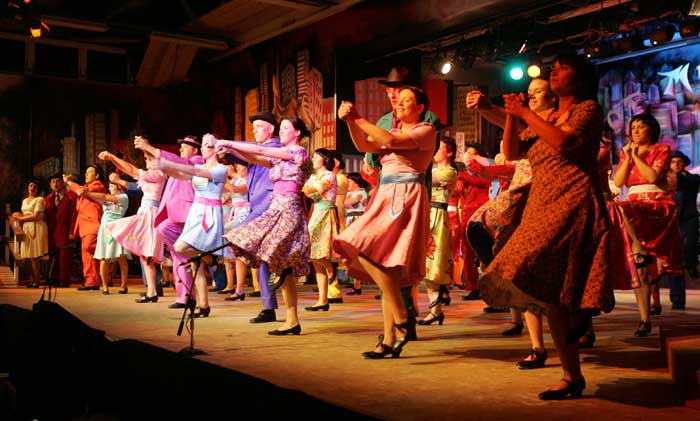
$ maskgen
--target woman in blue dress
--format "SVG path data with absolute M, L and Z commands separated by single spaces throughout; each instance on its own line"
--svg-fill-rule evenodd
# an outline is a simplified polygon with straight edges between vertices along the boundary
M 221 197 L 224 186 L 227 180 L 227 167 L 219 162 L 215 150 L 217 138 L 210 134 L 206 134 L 202 140 L 201 154 L 206 163 L 199 165 L 191 165 L 175 163 L 161 157 L 154 161 L 154 166 L 170 176 L 181 179 L 191 179 L 195 194 L 193 203 L 190 209 L 182 233 L 174 245 L 177 253 L 191 258 L 214 249 L 220 249 L 210 253 L 216 257 L 224 255 L 223 227 L 224 227 Z M 208 299 L 207 279 L 205 266 L 200 263 L 195 278 L 196 293 L 199 306 L 194 313 L 194 317 L 208 317 L 210 310 Z

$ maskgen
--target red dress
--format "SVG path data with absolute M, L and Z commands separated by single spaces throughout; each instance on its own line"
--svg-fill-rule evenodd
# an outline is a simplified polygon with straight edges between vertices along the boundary
M 625 185 L 630 189 L 626 201 L 617 203 L 634 228 L 637 236 L 641 243 L 657 260 L 656 268 L 659 274 L 654 273 L 653 266 L 648 278 L 652 281 L 658 280 L 658 275 L 666 274 L 671 275 L 683 275 L 683 265 L 682 244 L 676 206 L 671 192 L 666 190 L 665 182 L 670 163 L 670 146 L 661 144 L 654 144 L 643 159 L 646 163 L 659 172 L 659 185 L 650 184 L 641 174 L 634 163 Z M 624 153 L 621 158 L 620 165 L 626 160 Z

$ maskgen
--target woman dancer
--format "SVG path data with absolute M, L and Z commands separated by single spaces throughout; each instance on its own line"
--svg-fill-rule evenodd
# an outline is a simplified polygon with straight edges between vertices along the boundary
M 97 236 L 97 244 L 94 255 L 95 259 L 100 260 L 100 274 L 102 285 L 102 294 L 109 295 L 108 281 L 109 275 L 109 269 L 112 263 L 116 260 L 120 268 L 121 285 L 120 294 L 126 294 L 128 291 L 127 281 L 128 275 L 128 265 L 127 258 L 130 258 L 130 252 L 115 240 L 107 229 L 107 223 L 123 218 L 128 208 L 129 204 L 128 196 L 123 191 L 122 186 L 111 181 L 108 186 L 109 194 L 90 192 L 86 190 L 79 190 L 78 195 L 85 195 L 91 199 L 102 204 L 103 208 L 103 215 L 101 220 L 100 229 Z
M 346 122 L 356 149 L 361 152 L 379 153 L 382 166 L 381 180 L 371 206 L 363 215 L 336 238 L 334 248 L 346 262 L 350 275 L 365 281 L 374 280 L 383 293 L 382 306 L 384 326 L 383 337 L 374 350 L 363 353 L 364 358 L 377 359 L 390 355 L 394 358 L 399 357 L 409 337 L 409 332 L 416 327 L 409 322 L 408 312 L 402 300 L 401 287 L 411 287 L 424 278 L 426 253 L 430 235 L 430 225 L 429 196 L 424 184 L 424 173 L 430 165 L 435 145 L 436 128 L 428 123 L 420 123 L 428 107 L 428 98 L 420 88 L 408 87 L 401 90 L 396 112 L 400 127 L 387 132 L 360 116 L 352 103 L 343 101 L 338 111 L 338 117 Z
M 363 179 L 360 173 L 353 172 L 347 174 L 348 184 L 348 191 L 344 202 L 345 212 L 345 227 L 349 226 L 363 214 L 369 197 L 367 191 L 369 187 L 369 183 Z M 353 282 L 353 290 L 347 293 L 347 295 L 361 295 L 362 291 L 361 286 L 361 282 L 357 279 L 350 278 Z
M 39 183 L 36 181 L 30 181 L 27 186 L 27 197 L 22 201 L 21 212 L 16 212 L 12 215 L 14 219 L 22 223 L 22 228 L 25 233 L 25 238 L 20 245 L 20 255 L 25 259 L 30 260 L 31 274 L 31 282 L 27 284 L 27 288 L 38 288 L 39 284 L 40 276 L 38 264 L 38 258 L 44 256 L 48 251 L 48 230 L 45 215 L 44 216 L 45 205 L 44 198 L 39 195 Z
M 593 100 L 597 95 L 597 76 L 591 63 L 578 55 L 560 55 L 555 59 L 550 78 L 550 88 L 559 98 L 559 107 L 544 119 L 523 105 L 524 96 L 516 94 L 504 95 L 504 108 L 507 114 L 504 133 L 504 151 L 508 160 L 521 159 L 526 154 L 532 168 L 532 185 L 520 224 L 486 270 L 479 283 L 479 289 L 486 302 L 497 307 L 513 306 L 538 312 L 546 311 L 551 334 L 562 364 L 563 378 L 558 384 L 539 394 L 540 399 L 551 400 L 580 397 L 586 384 L 580 369 L 578 340 L 585 333 L 578 322 L 582 310 L 612 311 L 614 300 L 609 273 L 609 219 L 604 201 L 597 182 L 596 163 L 602 131 L 602 116 L 600 106 Z M 517 126 L 521 119 L 533 134 L 527 143 L 519 139 Z
M 230 206 L 231 208 L 226 220 L 224 227 L 224 232 L 227 233 L 231 230 L 238 227 L 247 218 L 250 213 L 250 203 L 248 202 L 246 178 L 248 170 L 246 165 L 236 163 L 231 166 L 234 168 L 234 174 L 230 181 L 226 186 L 224 190 L 228 190 L 231 198 Z M 224 299 L 227 301 L 245 300 L 245 294 L 244 290 L 246 273 L 246 265 L 243 261 L 233 256 L 225 259 L 227 281 L 227 285 L 224 291 L 219 292 L 224 294 L 229 293 L 233 293 Z
M 170 176 L 180 179 L 191 179 L 195 194 L 193 203 L 189 211 L 182 233 L 174 245 L 176 252 L 187 257 L 195 257 L 205 253 L 211 254 L 215 257 L 224 256 L 224 249 L 223 233 L 224 225 L 221 198 L 227 174 L 227 167 L 219 162 L 215 148 L 218 139 L 211 134 L 207 134 L 202 137 L 201 155 L 206 163 L 197 165 L 180 164 L 161 157 L 154 161 L 154 167 L 161 170 Z M 208 317 L 211 311 L 208 300 L 207 275 L 208 270 L 204 261 L 209 259 L 202 259 L 195 275 L 196 297 L 198 305 L 194 313 L 194 317 Z
M 310 257 L 315 270 L 315 274 L 318 288 L 318 298 L 315 304 L 304 309 L 308 311 L 329 311 L 328 293 L 329 284 L 335 280 L 337 273 L 330 261 L 333 253 L 332 244 L 333 239 L 337 236 L 339 228 L 338 214 L 335 206 L 337 187 L 337 181 L 336 176 L 332 171 L 334 167 L 334 160 L 330 150 L 323 148 L 318 148 L 312 156 L 312 163 L 314 172 L 302 188 L 302 192 L 313 201 L 313 211 L 308 223 L 308 227 L 311 244 Z
M 285 117 L 280 124 L 279 135 L 283 148 L 269 148 L 244 142 L 222 141 L 217 142 L 217 149 L 221 151 L 230 151 L 245 161 L 271 167 L 269 175 L 274 184 L 270 207 L 258 217 L 226 234 L 226 238 L 231 244 L 235 255 L 253 267 L 258 267 L 262 261 L 269 265 L 270 271 L 279 275 L 278 280 L 270 288 L 274 290 L 281 287 L 287 310 L 287 316 L 282 328 L 268 332 L 269 335 L 300 335 L 301 329 L 297 312 L 297 293 L 295 277 L 306 275 L 309 270 L 310 243 L 304 208 L 301 199 L 300 190 L 304 182 L 303 168 L 308 160 L 308 154 L 304 148 L 299 145 L 300 139 L 309 134 L 303 121 L 295 117 Z
M 436 321 L 442 326 L 445 317 L 442 309 L 443 295 L 447 290 L 447 286 L 453 282 L 453 269 L 454 263 L 450 247 L 452 242 L 450 225 L 447 211 L 448 201 L 457 180 L 457 169 L 453 166 L 456 150 L 455 139 L 443 137 L 440 142 L 440 146 L 433 158 L 432 179 L 432 192 L 430 206 L 431 241 L 426 259 L 426 268 L 425 283 L 428 294 L 430 313 L 422 320 L 418 321 L 418 325 L 430 325 Z
M 146 295 L 134 301 L 140 303 L 157 302 L 158 298 L 156 287 L 156 271 L 155 264 L 161 262 L 163 257 L 163 239 L 155 227 L 154 221 L 160 201 L 166 176 L 160 171 L 151 169 L 143 170 L 107 151 L 103 151 L 97 156 L 101 159 L 111 161 L 118 170 L 134 178 L 143 192 L 140 207 L 135 215 L 105 223 L 105 227 L 115 241 L 132 253 L 140 257 L 141 264 L 144 270 L 147 286 Z M 147 167 L 151 164 L 151 156 L 144 153 Z
M 639 114 L 632 118 L 629 125 L 631 141 L 623 147 L 623 153 L 614 178 L 615 185 L 620 188 L 625 184 L 628 188 L 627 201 L 617 203 L 624 216 L 630 223 L 629 233 L 637 236 L 631 236 L 633 253 L 636 255 L 639 272 L 640 286 L 634 289 L 641 320 L 634 336 L 646 336 L 652 331 L 649 317 L 650 291 L 650 283 L 657 283 L 659 274 L 683 275 L 682 250 L 676 206 L 666 184 L 666 173 L 669 169 L 670 161 L 670 146 L 657 143 L 660 135 L 660 127 L 655 118 L 647 114 Z M 654 257 L 657 261 L 656 266 L 650 266 Z

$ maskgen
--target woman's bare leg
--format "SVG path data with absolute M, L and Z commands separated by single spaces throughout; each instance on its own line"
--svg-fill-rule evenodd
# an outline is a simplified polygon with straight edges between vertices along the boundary
M 547 307 L 547 317 L 551 335 L 556 347 L 561 362 L 563 373 L 562 378 L 570 382 L 579 380 L 583 377 L 580 368 L 580 361 L 578 343 L 569 344 L 566 341 L 570 326 L 570 314 L 568 309 L 563 306 L 557 305 Z M 568 387 L 570 384 L 562 380 L 550 390 L 558 390 Z
M 299 323 L 297 308 L 297 294 L 296 277 L 287 274 L 285 281 L 281 287 L 282 291 L 282 295 L 286 306 L 286 317 L 285 322 L 280 330 L 285 330 L 290 329 L 298 325 Z

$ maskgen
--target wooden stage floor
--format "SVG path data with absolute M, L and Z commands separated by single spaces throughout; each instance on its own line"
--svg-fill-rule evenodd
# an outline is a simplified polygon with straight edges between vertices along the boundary
M 531 420 L 554 419 L 700 419 L 700 412 L 689 407 L 678 398 L 660 347 L 659 326 L 683 323 L 700 323 L 700 290 L 689 291 L 686 311 L 671 310 L 667 290 L 662 289 L 663 314 L 652 318 L 653 334 L 646 338 L 634 338 L 638 317 L 632 292 L 618 292 L 615 311 L 593 319 L 598 334 L 594 349 L 582 350 L 583 370 L 588 385 L 582 399 L 558 402 L 539 401 L 536 394 L 559 381 L 562 372 L 548 332 L 544 337 L 550 357 L 544 369 L 526 371 L 517 369 L 515 363 L 529 351 L 528 334 L 518 337 L 502 337 L 501 332 L 507 325 L 507 314 L 484 314 L 482 301 L 462 301 L 463 290 L 452 290 L 452 305 L 445 307 L 445 325 L 418 326 L 419 341 L 408 344 L 399 360 L 364 360 L 359 353 L 373 349 L 382 327 L 376 288 L 365 286 L 361 296 L 344 296 L 345 304 L 331 305 L 329 312 L 305 312 L 302 307 L 314 304 L 316 295 L 310 285 L 300 285 L 301 336 L 272 337 L 266 333 L 282 323 L 249 324 L 248 320 L 260 311 L 260 299 L 247 297 L 245 301 L 226 302 L 223 295 L 211 294 L 212 315 L 195 321 L 195 346 L 207 352 L 198 359 L 304 393 L 367 418 L 407 420 L 450 419 Z M 158 303 L 137 304 L 133 301 L 145 288 L 132 284 L 127 295 L 116 294 L 118 288 L 112 288 L 112 295 L 104 296 L 99 291 L 77 292 L 75 286 L 58 290 L 56 302 L 90 326 L 105 331 L 109 340 L 135 339 L 170 351 L 178 351 L 189 344 L 188 334 L 176 335 L 182 311 L 166 308 L 175 298 L 174 290 L 168 289 Z M 0 289 L 0 302 L 28 309 L 39 299 L 41 289 Z M 231 403 L 212 402 L 233 418 L 237 404 L 237 391 L 231 390 Z M 323 415 L 304 408 L 290 408 L 290 413 L 311 418 Z M 421 292 L 422 313 L 427 312 L 427 297 Z M 284 310 L 277 310 L 278 319 L 284 319 Z

